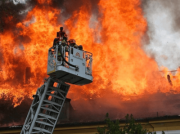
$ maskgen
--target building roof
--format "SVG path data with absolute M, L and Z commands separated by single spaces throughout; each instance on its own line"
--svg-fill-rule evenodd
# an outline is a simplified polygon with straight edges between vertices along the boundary
M 173 116 L 167 116 L 150 118 L 140 119 L 136 119 L 137 124 L 138 123 L 141 123 L 143 127 L 151 131 L 160 131 L 165 130 L 163 131 L 172 130 L 180 130 L 180 117 L 179 115 L 175 115 Z M 56 127 L 53 134 L 59 133 L 64 134 L 62 133 L 70 134 L 84 133 L 93 134 L 97 133 L 97 127 L 104 127 L 105 125 L 105 121 L 101 121 L 97 122 L 80 122 L 68 123 L 60 124 L 56 125 Z M 19 134 L 21 130 L 22 126 L 11 126 L 13 127 L 8 127 L 0 128 L 0 133 L 3 134 Z M 125 120 L 120 120 L 120 126 L 124 126 L 125 124 Z

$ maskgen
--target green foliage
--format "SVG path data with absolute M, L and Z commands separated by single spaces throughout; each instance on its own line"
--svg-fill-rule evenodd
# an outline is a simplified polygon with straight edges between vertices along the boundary
M 126 133 L 131 134 L 146 134 L 147 130 L 143 129 L 141 125 L 141 124 L 138 123 L 136 124 L 132 114 L 129 116 L 127 113 L 126 119 L 126 123 L 124 129 L 123 129 Z
M 102 128 L 99 127 L 97 128 L 98 134 L 146 134 L 148 131 L 141 126 L 141 124 L 137 123 L 136 124 L 132 114 L 129 116 L 128 114 L 125 116 L 126 120 L 125 126 L 121 128 L 120 129 L 119 122 L 118 120 L 114 121 L 111 121 L 109 118 L 108 112 L 106 115 L 106 119 L 105 119 L 107 126 L 106 126 Z M 156 134 L 156 132 L 150 132 L 147 134 Z M 162 133 L 163 134 L 165 134 L 163 130 Z
M 101 128 L 98 127 L 97 129 L 99 134 L 113 134 L 111 133 L 115 134 L 119 134 L 121 133 L 124 134 L 122 133 L 122 129 L 120 129 L 119 125 L 119 121 L 118 120 L 115 122 L 111 121 L 108 116 L 108 112 L 106 115 L 106 119 L 105 120 L 107 124 L 107 127 Z

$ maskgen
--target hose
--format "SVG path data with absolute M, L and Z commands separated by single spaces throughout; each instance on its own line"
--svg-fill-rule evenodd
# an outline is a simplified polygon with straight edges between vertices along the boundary
M 64 61 L 70 66 L 75 67 L 73 68 L 77 68 L 75 70 L 77 71 L 79 69 L 78 66 L 72 64 L 66 61 L 62 54 L 62 50 L 60 45 L 59 44 L 60 50 L 60 54 L 63 60 Z

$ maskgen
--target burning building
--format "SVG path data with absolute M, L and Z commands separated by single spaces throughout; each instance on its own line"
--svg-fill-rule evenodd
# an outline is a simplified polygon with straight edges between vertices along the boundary
M 29 104 L 27 100 L 31 101 L 33 95 L 38 87 L 43 84 L 43 80 L 46 76 L 47 61 L 47 50 L 52 46 L 53 40 L 57 30 L 62 26 L 68 29 L 68 33 L 69 37 L 75 39 L 78 44 L 82 44 L 85 49 L 92 52 L 94 57 L 93 62 L 93 70 L 94 82 L 90 84 L 81 87 L 72 85 L 67 97 L 72 99 L 71 103 L 75 111 L 78 111 L 76 120 L 85 121 L 102 120 L 107 111 L 115 119 L 124 117 L 128 113 L 132 113 L 136 115 L 145 117 L 150 116 L 162 115 L 179 113 L 179 105 L 178 100 L 180 88 L 179 71 L 177 71 L 175 80 L 171 80 L 172 86 L 168 83 L 167 72 L 165 68 L 163 72 L 164 77 L 162 77 L 162 72 L 159 72 L 159 67 L 155 59 L 151 56 L 147 55 L 143 48 L 146 45 L 143 40 L 147 40 L 148 23 L 144 15 L 142 5 L 143 1 L 137 0 L 118 0 L 87 0 L 85 1 L 81 0 L 77 1 L 69 0 L 64 1 L 52 0 L 36 0 L 34 1 L 25 1 L 21 3 L 14 4 L 13 1 L 6 2 L 2 1 L 0 7 L 1 16 L 0 19 L 0 58 L 1 56 L 0 66 L 2 69 L 0 81 L 0 92 L 2 100 L 4 95 L 9 97 L 12 102 L 11 107 L 12 111 L 20 106 L 25 102 Z M 6 115 L 1 110 L 0 123 L 2 124 L 12 124 L 11 120 L 5 123 L 2 117 Z M 22 123 L 23 119 L 14 122 Z

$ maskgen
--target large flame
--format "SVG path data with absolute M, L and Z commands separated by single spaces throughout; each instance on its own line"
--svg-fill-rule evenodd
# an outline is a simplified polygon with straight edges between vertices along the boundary
M 40 9 L 38 7 L 34 7 L 34 9 L 29 12 L 24 22 L 16 24 L 16 27 L 21 30 L 16 31 L 12 32 L 13 31 L 8 31 L 4 32 L 1 36 L 1 52 L 3 56 L 3 60 L 1 62 L 2 73 L 0 91 L 1 93 L 12 94 L 15 96 L 14 103 L 18 104 L 18 98 L 22 98 L 21 100 L 26 96 L 32 97 L 32 94 L 34 94 L 39 86 L 43 83 L 43 78 L 47 77 L 46 73 L 47 67 L 47 50 L 51 47 L 54 37 L 59 29 L 60 25 L 56 24 L 57 19 L 56 15 L 60 13 L 60 11 L 55 9 L 50 8 L 49 10 L 45 10 L 46 6 Z M 25 75 L 26 67 L 30 67 L 31 71 L 30 77 L 30 82 L 26 84 L 25 80 L 26 74 Z M 44 1 L 40 1 L 40 3 L 42 2 Z
M 143 94 L 144 92 L 148 91 L 151 93 L 155 92 L 159 90 L 164 90 L 164 87 L 170 88 L 167 82 L 161 75 L 158 69 L 158 67 L 155 61 L 147 56 L 141 47 L 142 47 L 141 42 L 142 37 L 146 31 L 147 25 L 146 21 L 142 14 L 142 10 L 140 8 L 140 1 L 103 1 L 103 0 L 99 2 L 100 12 L 102 16 L 99 20 L 101 27 L 101 43 L 95 43 L 93 38 L 97 30 L 89 28 L 89 23 L 92 16 L 89 12 L 86 5 L 82 6 L 79 12 L 74 12 L 73 16 L 66 21 L 65 23 L 71 32 L 70 36 L 76 39 L 79 44 L 83 44 L 84 48 L 89 51 L 93 53 L 93 72 L 94 80 L 92 84 L 82 87 L 84 92 L 91 95 L 95 94 L 99 96 L 103 95 L 105 92 L 109 92 L 111 90 L 122 95 L 127 96 Z M 75 24 L 74 21 L 77 19 L 78 20 Z M 76 92 L 79 87 L 73 91 Z M 79 34 L 72 34 L 77 33 Z
M 104 0 L 100 0 L 99 5 L 99 14 L 98 21 L 92 21 L 93 15 L 91 11 L 92 6 L 87 0 L 78 10 L 73 12 L 72 16 L 62 24 L 59 23 L 57 16 L 60 15 L 60 11 L 51 7 L 43 6 L 40 8 L 37 6 L 27 14 L 26 19 L 22 22 L 17 24 L 16 26 L 18 30 L 14 31 L 6 31 L 0 35 L 1 43 L 1 49 L 0 53 L 2 54 L 1 67 L 3 71 L 0 80 L 1 83 L 0 88 L 0 94 L 4 93 L 7 94 L 12 93 L 15 97 L 14 102 L 17 106 L 20 102 L 19 99 L 23 100 L 24 96 L 28 96 L 30 97 L 35 93 L 37 88 L 43 83 L 43 78 L 48 76 L 46 75 L 47 63 L 47 54 L 48 50 L 52 45 L 52 43 L 60 26 L 64 25 L 69 31 L 69 38 L 74 38 L 78 44 L 83 44 L 84 49 L 93 53 L 93 76 L 94 78 L 93 83 L 85 86 L 72 86 L 70 92 L 74 94 L 72 98 L 76 99 L 83 96 L 78 96 L 80 90 L 81 94 L 92 97 L 93 96 L 100 97 L 105 93 L 113 91 L 114 92 L 124 96 L 124 98 L 134 95 L 141 95 L 146 92 L 153 93 L 159 91 L 159 90 L 163 92 L 178 91 L 180 77 L 179 73 L 174 82 L 172 87 L 165 78 L 160 73 L 156 62 L 151 58 L 146 55 L 142 48 L 141 40 L 147 29 L 147 23 L 142 13 L 142 9 L 140 7 L 140 0 L 110 0 L 112 1 Z M 29 84 L 25 82 L 26 73 L 25 73 L 26 67 L 30 67 L 31 71 Z M 51 5 L 51 1 L 39 0 L 39 4 L 43 4 L 46 2 Z M 92 23 L 93 27 L 90 27 L 90 22 Z

